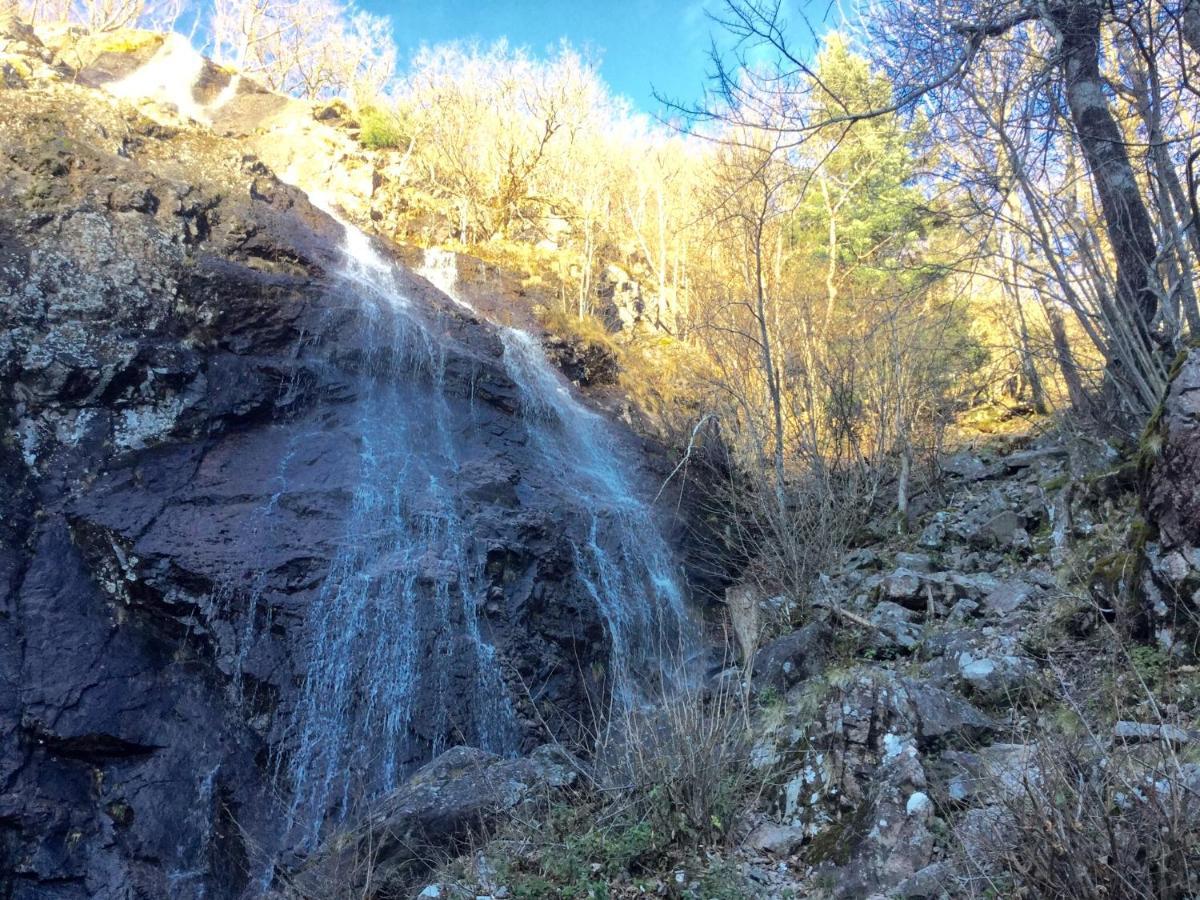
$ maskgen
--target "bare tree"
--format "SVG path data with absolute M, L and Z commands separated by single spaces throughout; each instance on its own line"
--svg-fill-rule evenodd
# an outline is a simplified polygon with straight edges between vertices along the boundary
M 394 73 L 396 53 L 388 20 L 368 14 L 332 0 L 214 0 L 208 31 L 215 58 L 261 80 L 270 88 L 310 99 L 344 96 L 370 98 L 385 90 Z

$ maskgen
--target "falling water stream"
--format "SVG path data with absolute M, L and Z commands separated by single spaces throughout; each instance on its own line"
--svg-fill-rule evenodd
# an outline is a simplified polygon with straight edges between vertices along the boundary
M 607 421 L 577 400 L 532 335 L 515 327 L 500 327 L 506 372 L 521 392 L 523 416 L 543 465 L 553 472 L 588 519 L 587 538 L 573 546 L 575 570 L 608 626 L 614 687 L 630 700 L 637 685 L 633 668 L 644 668 L 650 658 L 681 647 L 688 639 L 688 617 L 671 554 L 644 500 L 638 496 L 628 472 L 635 467 Z M 457 254 L 440 248 L 428 248 L 418 272 L 458 304 L 472 310 L 457 289 Z M 665 674 L 655 665 L 655 676 Z
M 498 753 L 512 752 L 518 743 L 515 721 L 492 647 L 480 637 L 478 611 L 486 590 L 482 553 L 464 523 L 454 482 L 458 467 L 451 408 L 443 392 L 444 350 L 396 287 L 394 268 L 375 253 L 365 235 L 348 226 L 342 284 L 364 307 L 371 331 L 361 377 L 364 385 L 356 413 L 360 445 L 357 483 L 346 527 L 317 598 L 306 613 L 309 634 L 307 662 L 301 697 L 290 722 L 290 752 L 276 761 L 292 790 L 288 817 L 301 842 L 316 838 L 325 819 L 344 817 L 353 801 L 391 788 L 405 775 L 406 762 L 422 753 L 412 725 L 420 717 L 434 755 L 445 748 L 446 735 L 457 731 L 473 744 Z M 449 685 L 450 660 L 474 673 L 466 697 Z M 418 696 L 426 707 L 413 708 Z
M 306 613 L 310 635 L 302 694 L 290 722 L 289 753 L 278 757 L 279 773 L 291 787 L 289 814 L 293 836 L 306 843 L 317 838 L 324 822 L 345 816 L 353 800 L 386 791 L 406 775 L 405 764 L 420 752 L 412 728 L 419 717 L 436 755 L 453 729 L 476 746 L 499 753 L 514 753 L 518 745 L 517 725 L 493 649 L 481 636 L 478 613 L 486 592 L 482 550 L 466 528 L 452 476 L 458 469 L 451 408 L 442 389 L 445 350 L 397 287 L 395 269 L 375 252 L 365 234 L 347 225 L 342 283 L 363 305 L 372 330 L 363 376 L 366 385 L 356 413 L 361 440 L 358 482 L 345 532 L 317 598 Z M 520 392 L 520 411 L 537 461 L 562 489 L 583 526 L 573 544 L 574 578 L 595 604 L 608 629 L 610 682 L 618 699 L 627 701 L 663 671 L 660 656 L 686 638 L 688 618 L 672 554 L 626 472 L 634 464 L 607 421 L 577 400 L 529 333 L 501 327 L 505 370 Z M 434 251 L 420 271 L 458 303 L 453 255 Z M 447 681 L 452 656 L 459 664 L 465 655 L 475 678 L 467 693 Z M 434 708 L 414 709 L 415 698 Z

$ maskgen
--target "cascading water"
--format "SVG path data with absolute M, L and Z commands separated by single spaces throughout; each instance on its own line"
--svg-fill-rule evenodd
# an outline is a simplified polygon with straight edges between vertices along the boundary
M 360 436 L 356 485 L 344 533 L 316 598 L 305 611 L 307 652 L 299 696 L 275 758 L 276 776 L 289 798 L 286 844 L 311 846 L 327 824 L 342 819 L 355 804 L 393 788 L 415 766 L 446 748 L 449 737 L 502 754 L 519 749 L 518 726 L 494 650 L 481 633 L 479 612 L 489 590 L 484 570 L 486 550 L 473 535 L 455 485 L 461 470 L 454 435 L 475 425 L 449 404 L 443 385 L 446 349 L 398 289 L 394 267 L 376 254 L 365 234 L 347 225 L 341 283 L 368 321 L 354 431 Z M 610 647 L 608 680 L 617 699 L 629 701 L 673 667 L 661 665 L 690 637 L 683 595 L 669 549 L 626 472 L 634 462 L 603 418 L 576 400 L 531 336 L 515 329 L 501 328 L 505 372 L 518 389 L 521 419 L 542 480 L 564 497 L 575 587 L 593 602 L 607 628 Z M 449 294 L 456 282 L 455 256 L 427 256 L 426 277 Z
M 357 413 L 361 441 L 358 482 L 344 536 L 317 599 L 308 612 L 309 654 L 301 696 L 291 719 L 287 756 L 278 757 L 279 772 L 292 785 L 289 817 L 294 838 L 304 843 L 316 837 L 324 820 L 344 817 L 354 799 L 373 796 L 394 786 L 414 761 L 443 750 L 446 735 L 457 732 L 470 743 L 498 753 L 513 752 L 517 731 L 492 647 L 481 638 L 477 614 L 485 589 L 480 554 L 465 526 L 452 481 L 458 467 L 450 408 L 440 387 L 444 364 L 442 348 L 396 288 L 393 268 L 374 252 L 364 234 L 348 226 L 343 281 L 365 307 L 372 331 L 366 343 L 372 350 L 362 365 L 363 393 Z M 465 696 L 457 696 L 447 681 L 452 657 L 460 668 L 466 658 L 474 680 Z
M 540 458 L 568 492 L 586 523 L 584 537 L 572 543 L 576 574 L 604 618 L 609 631 L 611 682 L 620 700 L 634 701 L 639 678 L 673 678 L 694 639 L 672 556 L 645 502 L 638 497 L 626 472 L 633 467 L 607 422 L 575 399 L 532 336 L 515 328 L 501 329 L 506 371 L 521 391 L 524 416 Z M 662 688 L 663 684 L 643 684 L 639 687 Z
M 691 640 L 688 618 L 671 554 L 652 517 L 651 511 L 637 495 L 626 472 L 634 468 L 607 422 L 575 399 L 534 338 L 520 329 L 501 327 L 506 372 L 521 391 L 524 420 L 544 464 L 556 474 L 558 483 L 567 489 L 575 507 L 587 517 L 586 536 L 573 545 L 576 573 L 604 618 L 609 631 L 611 680 L 621 699 L 632 700 L 635 670 L 660 676 L 674 673 L 662 661 L 678 662 Z M 427 248 L 418 272 L 458 304 L 473 310 L 457 293 L 457 254 L 443 249 Z M 656 665 L 646 666 L 653 656 Z
M 457 255 L 452 251 L 434 247 L 424 249 L 422 265 L 414 272 L 427 280 L 456 303 L 468 309 L 474 309 L 466 301 L 461 298 L 457 289 L 458 276 Z

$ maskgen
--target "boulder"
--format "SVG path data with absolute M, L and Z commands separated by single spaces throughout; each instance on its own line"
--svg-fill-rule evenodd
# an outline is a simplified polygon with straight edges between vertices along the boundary
M 1012 544 L 1021 528 L 1022 523 L 1020 517 L 1013 510 L 1004 510 L 984 519 L 971 533 L 971 540 L 979 546 L 990 546 L 995 545 L 1003 547 Z
M 920 573 L 929 573 L 932 569 L 933 565 L 932 560 L 929 554 L 900 551 L 896 555 L 895 560 L 898 567 Z
M 946 527 L 943 514 L 938 513 L 923 529 L 918 540 L 918 545 L 925 549 L 937 550 L 942 548 L 946 539 Z
M 868 808 L 862 811 L 864 834 L 854 848 L 850 862 L 839 881 L 837 894 L 844 897 L 863 896 L 874 891 L 890 896 L 892 888 L 908 879 L 931 862 L 935 842 L 930 827 L 934 814 L 933 803 L 925 792 L 927 781 L 917 748 L 912 740 L 893 741 L 871 779 Z
M 746 839 L 746 844 L 756 850 L 777 857 L 783 857 L 791 854 L 802 845 L 808 835 L 803 827 L 782 825 L 766 822 L 757 826 Z
M 543 341 L 545 352 L 552 362 L 572 381 L 582 386 L 611 385 L 617 382 L 620 370 L 615 352 L 610 344 L 604 341 L 569 334 L 565 335 L 548 334 Z
M 756 691 L 769 687 L 783 694 L 796 684 L 820 673 L 825 666 L 832 637 L 830 627 L 822 622 L 813 622 L 793 632 L 772 640 L 759 649 L 754 660 L 753 681 Z
M 940 460 L 939 465 L 942 471 L 965 481 L 975 481 L 984 479 L 992 475 L 992 469 L 976 455 L 965 451 L 961 451 L 947 456 Z
M 924 608 L 925 602 L 922 578 L 917 572 L 901 567 L 885 577 L 880 587 L 882 599 L 908 606 L 919 600 L 918 608 Z
M 1024 606 L 1035 596 L 1036 590 L 1033 586 L 1019 579 L 1010 579 L 993 588 L 984 598 L 984 604 L 988 611 L 1001 616 L 1012 614 Z
M 1040 784 L 1041 776 L 1038 761 L 1038 749 L 1037 745 L 996 743 L 970 751 L 949 750 L 941 755 L 940 763 L 946 770 L 946 800 L 960 804 L 974 804 L 1022 797 L 1030 788 Z
M 471 838 L 480 836 L 503 817 L 512 814 L 525 805 L 546 803 L 555 793 L 579 783 L 583 765 L 559 747 L 546 745 L 525 758 L 506 759 L 475 748 L 461 746 L 450 749 L 416 772 L 400 789 L 377 805 L 370 815 L 368 824 L 360 827 L 360 841 L 374 849 L 379 875 L 385 878 L 388 870 L 422 870 L 432 851 L 452 851 Z
M 1195 740 L 1200 740 L 1200 733 L 1194 733 L 1170 724 L 1142 723 L 1122 720 L 1115 723 L 1113 730 L 1114 741 L 1124 743 L 1136 743 L 1160 741 L 1180 745 L 1187 744 Z
M 921 626 L 916 620 L 916 613 L 896 603 L 884 600 L 877 603 L 871 612 L 869 620 L 876 630 L 872 638 L 880 649 L 900 650 L 906 652 L 913 650 L 921 644 L 922 630 Z
M 907 701 L 907 709 L 915 721 L 915 732 L 922 747 L 950 739 L 977 738 L 994 727 L 993 721 L 981 711 L 959 695 L 916 679 L 901 679 L 900 683 Z
M 1144 533 L 1151 538 L 1143 548 L 1151 563 L 1140 586 L 1147 612 L 1163 635 L 1170 635 L 1180 621 L 1195 621 L 1195 610 L 1200 607 L 1200 486 L 1200 353 L 1193 349 L 1178 361 L 1161 406 L 1161 413 L 1143 436 L 1141 457 L 1146 464 L 1142 501 L 1149 527 Z M 1190 608 L 1180 611 L 1179 604 Z

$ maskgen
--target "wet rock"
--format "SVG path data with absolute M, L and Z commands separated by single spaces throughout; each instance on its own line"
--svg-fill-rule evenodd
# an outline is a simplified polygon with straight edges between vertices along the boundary
M 609 651 L 604 622 L 577 574 L 574 548 L 586 545 L 590 515 L 534 451 L 498 334 L 425 283 L 397 269 L 396 284 L 441 350 L 436 359 L 417 333 L 345 276 L 342 227 L 232 139 L 182 123 L 168 128 L 103 94 L 69 80 L 5 91 L 0 142 L 0 785 L 0 872 L 14 872 L 31 894 L 61 890 L 64 896 L 244 896 L 263 875 L 262 855 L 296 863 L 283 784 L 270 770 L 294 751 L 306 673 L 321 634 L 313 612 L 339 559 L 372 586 L 367 605 L 406 623 L 400 570 L 413 577 L 413 656 L 440 676 L 413 678 L 403 740 L 388 744 L 395 767 L 362 764 L 334 773 L 387 788 L 456 741 L 485 742 L 482 709 L 510 691 L 515 709 L 491 745 L 528 753 L 550 728 L 563 741 L 575 740 L 590 697 L 604 691 Z M 460 515 L 471 564 L 445 549 L 406 561 L 398 520 L 444 535 L 449 507 Z M 396 646 L 360 642 L 378 665 L 344 673 L 355 699 L 399 690 Z M 400 473 L 422 465 L 429 492 L 405 491 L 401 478 L 364 485 L 363 471 L 376 461 Z M 415 458 L 370 458 L 395 448 L 373 437 L 402 424 L 414 428 Z M 460 572 L 479 580 L 480 636 L 472 639 Z M 513 682 L 480 689 L 487 647 Z M 496 784 L 530 781 L 492 761 L 481 767 Z M 614 440 L 637 461 L 645 448 L 617 427 Z M 403 403 L 371 406 L 383 390 L 400 393 Z M 516 684 L 533 686 L 537 711 Z
M 615 352 L 609 344 L 599 340 L 592 340 L 576 336 L 547 335 L 543 342 L 547 356 L 572 381 L 582 386 L 610 385 L 618 382 L 619 368 Z

